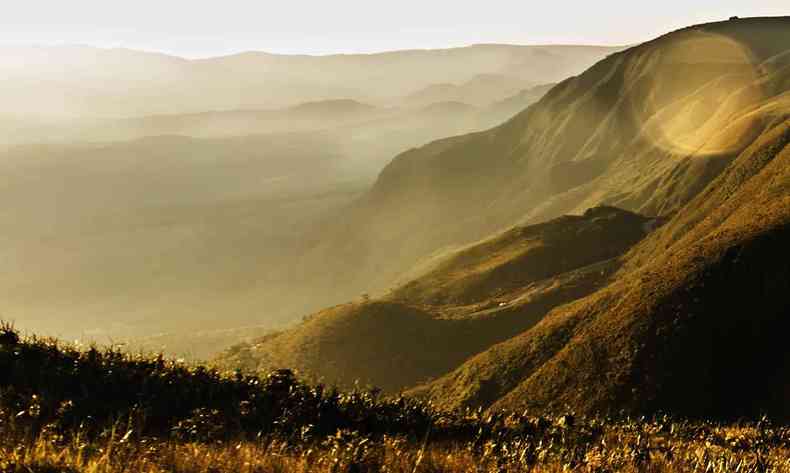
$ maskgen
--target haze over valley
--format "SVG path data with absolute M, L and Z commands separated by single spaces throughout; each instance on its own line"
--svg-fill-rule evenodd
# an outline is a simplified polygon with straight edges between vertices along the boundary
M 326 302 L 341 302 L 340 296 L 310 297 L 316 286 L 293 275 L 293 269 L 326 230 L 326 223 L 345 218 L 348 206 L 371 186 L 381 170 L 396 154 L 440 138 L 486 129 L 498 125 L 540 98 L 553 83 L 578 72 L 621 47 L 481 45 L 454 49 L 394 52 L 370 55 L 300 56 L 252 53 L 198 60 L 128 50 L 81 47 L 1 47 L 0 69 L 4 75 L 0 90 L 5 106 L 0 122 L 2 199 L 13 203 L 1 213 L 3 271 L 0 280 L 4 316 L 25 330 L 84 340 L 168 339 L 169 334 L 232 330 L 252 326 L 256 334 L 285 325 Z M 223 347 L 211 338 L 200 345 L 152 342 L 152 347 L 180 354 L 206 355 Z M 307 263 L 314 277 L 333 274 L 333 261 Z
M 285 4 L 168 2 L 39 4 L 33 1 L 8 7 L 0 28 L 0 473 L 262 473 L 650 472 L 777 473 L 790 471 L 790 139 L 790 13 L 775 0 L 746 5 L 732 0 L 630 4 L 613 0 L 536 5 L 503 1 L 378 4 L 349 0 L 327 4 L 294 0 Z

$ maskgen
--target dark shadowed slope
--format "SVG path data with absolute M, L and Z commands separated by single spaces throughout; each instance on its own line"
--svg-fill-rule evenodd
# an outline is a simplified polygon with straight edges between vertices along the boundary
M 240 346 L 221 357 L 221 364 L 255 370 L 288 367 L 297 369 L 306 375 L 348 386 L 358 381 L 375 385 L 392 392 L 447 372 L 469 357 L 530 327 L 554 306 L 590 293 L 606 281 L 618 267 L 613 259 L 642 238 L 651 220 L 619 209 L 602 207 L 593 209 L 581 216 L 568 216 L 538 225 L 514 228 L 498 236 L 442 257 L 425 275 L 399 287 L 385 297 L 377 300 L 363 300 L 331 308 L 310 316 L 308 320 L 278 335 L 267 337 L 248 346 Z
M 476 303 L 505 295 L 536 281 L 618 256 L 644 235 L 649 219 L 613 208 L 600 207 L 588 210 L 583 216 L 567 216 L 541 224 L 514 228 L 488 240 L 442 258 L 425 274 L 395 289 L 388 297 L 431 305 L 463 305 Z
M 765 412 L 786 419 L 790 413 L 786 402 L 790 386 L 790 355 L 785 338 L 790 326 L 790 188 L 790 120 L 786 120 L 760 136 L 723 173 L 664 226 L 638 245 L 625 257 L 626 264 L 612 284 L 590 296 L 556 310 L 530 330 L 475 357 L 448 376 L 415 392 L 429 395 L 448 406 L 471 405 L 558 411 L 568 406 L 580 412 L 626 409 L 631 412 L 667 411 L 684 415 L 734 417 Z

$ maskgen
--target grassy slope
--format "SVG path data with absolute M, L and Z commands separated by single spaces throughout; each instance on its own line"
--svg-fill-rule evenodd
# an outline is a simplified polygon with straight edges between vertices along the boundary
M 371 392 L 344 393 L 299 382 L 287 371 L 274 372 L 265 377 L 227 377 L 201 367 L 191 367 L 160 358 L 129 356 L 115 351 L 76 350 L 49 340 L 21 339 L 12 331 L 0 326 L 0 471 L 7 473 L 51 473 L 180 472 L 184 473 L 347 472 L 552 472 L 574 469 L 585 471 L 668 472 L 705 470 L 713 473 L 787 471 L 790 430 L 765 421 L 732 425 L 676 420 L 665 417 L 646 419 L 581 418 L 569 415 L 541 417 L 524 414 L 488 415 L 479 411 L 440 412 L 428 404 L 402 398 L 382 398 Z
M 671 214 L 691 200 L 759 136 L 779 123 L 786 112 L 787 55 L 780 52 L 788 47 L 787 18 L 718 23 L 683 30 L 608 58 L 581 75 L 554 88 L 540 102 L 501 127 L 486 132 L 446 139 L 401 155 L 381 175 L 372 192 L 343 220 L 344 229 L 322 240 L 323 249 L 332 248 L 337 258 L 352 266 L 332 277 L 337 294 L 362 277 L 370 287 L 399 271 L 415 256 L 477 235 L 519 215 L 543 216 L 599 198 Z M 415 343 L 378 350 L 377 330 L 353 331 L 355 316 L 374 326 L 368 304 L 349 305 L 326 312 L 338 321 L 324 328 L 316 320 L 253 349 L 279 367 L 298 359 L 296 366 L 311 374 L 322 373 L 329 379 L 372 381 L 391 389 L 433 371 L 431 355 L 403 355 L 429 345 L 436 354 L 446 352 L 446 342 L 469 343 L 461 339 L 435 338 L 427 328 L 416 337 L 403 327 L 395 339 L 411 338 Z M 507 284 L 524 288 L 546 269 L 545 263 L 564 264 L 540 243 L 521 240 L 510 246 L 506 233 L 496 241 L 502 248 L 477 247 L 481 256 L 474 258 L 474 250 L 464 255 L 462 268 L 453 268 L 453 261 L 443 261 L 438 271 L 400 286 L 387 300 L 387 328 L 400 312 L 417 311 L 420 321 L 430 321 L 428 313 L 453 318 L 473 310 L 490 309 L 500 300 L 512 300 Z M 488 405 L 503 395 L 528 372 L 541 366 L 573 333 L 559 321 L 545 321 L 547 335 L 534 345 L 535 359 L 515 361 L 513 375 L 497 377 L 499 351 L 492 351 L 491 368 L 477 386 L 474 376 L 457 378 L 460 403 Z M 549 300 L 539 289 L 534 300 L 542 309 L 523 317 L 511 330 L 528 328 L 552 307 L 590 293 L 583 290 L 563 292 L 578 281 L 553 281 L 544 287 L 564 296 Z M 711 49 L 700 59 L 686 53 L 691 44 Z M 739 62 L 745 46 L 760 67 Z M 589 250 L 576 255 L 583 259 L 604 248 L 594 239 Z M 477 344 L 457 357 L 469 356 L 483 344 Z M 694 103 L 697 107 L 687 113 L 677 113 Z M 581 286 L 592 292 L 599 282 Z M 329 257 L 319 249 L 313 250 L 325 261 Z M 447 385 L 439 384 L 436 392 L 447 392 Z M 396 262 L 381 255 L 399 254 Z M 683 80 L 676 72 L 683 66 Z M 344 241 L 332 241 L 340 234 Z
M 425 275 L 399 287 L 381 299 L 349 303 L 319 312 L 300 325 L 247 347 L 237 347 L 220 361 L 228 366 L 243 365 L 249 369 L 295 368 L 305 375 L 347 385 L 355 382 L 370 383 L 391 392 L 447 372 L 468 357 L 533 325 L 553 306 L 584 295 L 599 287 L 617 267 L 609 260 L 621 254 L 644 236 L 645 217 L 612 208 L 595 208 L 581 216 L 568 216 L 539 225 L 515 228 L 495 237 L 451 254 Z
M 430 404 L 403 398 L 383 398 L 374 393 L 359 391 L 347 393 L 301 383 L 288 371 L 273 372 L 264 377 L 224 376 L 200 366 L 191 367 L 164 359 L 125 355 L 115 351 L 77 350 L 52 340 L 23 339 L 5 326 L 0 327 L 0 471 L 5 473 L 158 472 L 208 473 L 233 472 L 456 472 L 461 471 L 492 472 L 588 470 L 671 472 L 680 471 L 745 472 L 786 471 L 790 441 L 790 430 L 765 421 L 732 425 L 674 420 L 665 416 L 652 419 L 579 418 L 571 415 L 537 417 L 524 414 L 488 415 L 480 411 L 438 411 Z
M 643 226 L 649 219 L 613 208 L 600 207 L 591 209 L 581 216 L 567 216 L 541 224 L 514 228 L 490 239 L 448 256 L 425 274 L 395 289 L 390 297 L 428 305 L 465 305 L 500 297 L 515 289 L 520 289 L 536 281 L 618 256 L 626 248 L 640 239 L 644 234 Z
M 635 412 L 662 410 L 689 415 L 713 415 L 734 417 L 766 411 L 781 417 L 789 416 L 784 401 L 788 387 L 786 381 L 790 360 L 781 337 L 790 324 L 787 294 L 790 289 L 790 257 L 786 243 L 790 233 L 790 121 L 786 121 L 761 136 L 729 166 L 727 170 L 672 219 L 631 251 L 614 283 L 592 295 L 551 312 L 538 326 L 473 358 L 452 373 L 416 393 L 428 394 L 446 405 L 473 405 L 514 408 L 562 409 L 568 406 L 581 412 L 623 408 Z

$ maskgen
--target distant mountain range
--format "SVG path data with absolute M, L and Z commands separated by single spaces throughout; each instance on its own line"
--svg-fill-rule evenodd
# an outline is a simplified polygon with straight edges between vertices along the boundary
M 468 88 L 474 86 L 478 92 L 470 97 L 476 106 L 499 100 L 522 88 L 558 81 L 580 72 L 605 56 L 623 48 L 591 46 L 543 46 L 478 45 L 452 49 L 400 51 L 376 54 L 318 56 L 294 56 L 252 52 L 208 59 L 192 60 L 159 54 L 120 49 L 100 49 L 85 47 L 0 47 L 0 99 L 7 111 L 40 118 L 108 117 L 113 118 L 160 114 L 178 114 L 241 109 L 269 109 L 293 106 L 300 103 L 345 98 L 373 104 L 388 104 L 410 94 L 441 84 Z M 518 85 L 504 90 L 495 84 L 502 81 Z
M 0 212 L 4 245 L 0 251 L 4 263 L 0 284 L 4 312 L 23 328 L 64 336 L 94 339 L 142 337 L 139 346 L 181 355 L 202 356 L 222 348 L 225 341 L 246 331 L 227 331 L 227 327 L 261 325 L 261 334 L 295 317 L 289 308 L 293 283 L 283 276 L 314 239 L 313 225 L 333 214 L 327 211 L 349 202 L 370 185 L 383 166 L 398 152 L 442 137 L 493 127 L 515 113 L 513 108 L 477 107 L 457 102 L 443 102 L 415 108 L 374 106 L 348 99 L 335 99 L 270 110 L 238 110 L 175 115 L 158 115 L 119 119 L 81 119 L 45 125 L 10 118 L 0 123 L 10 143 L 0 154 L 0 197 L 16 204 Z M 540 98 L 540 89 L 511 99 L 522 108 Z M 260 307 L 266 307 L 266 320 L 259 321 Z M 228 315 L 220 320 L 214 316 L 220 311 Z M 168 303 L 158 299 L 167 292 Z
M 507 98 L 476 106 L 467 103 L 472 101 L 451 100 L 445 96 L 425 97 L 425 101 L 403 101 L 397 105 L 375 106 L 350 99 L 336 99 L 308 102 L 277 109 L 242 109 L 180 114 L 165 114 L 115 119 L 107 118 L 83 117 L 65 121 L 27 119 L 12 115 L 0 116 L 0 144 L 99 142 L 124 141 L 150 136 L 173 135 L 207 138 L 216 138 L 278 133 L 319 132 L 331 131 L 342 134 L 352 133 L 359 136 L 370 134 L 380 135 L 391 129 L 408 130 L 431 138 L 399 140 L 409 144 L 424 144 L 436 138 L 493 127 L 508 119 L 542 97 L 551 85 L 542 85 L 529 88 L 491 92 L 492 100 L 505 93 Z M 413 121 L 421 118 L 434 120 L 415 129 L 410 126 Z M 404 149 L 403 144 L 390 149 L 387 160 Z M 382 162 L 377 171 L 386 163 Z
M 523 79 L 499 74 L 480 74 L 461 84 L 445 83 L 433 84 L 409 95 L 403 99 L 403 104 L 407 106 L 425 106 L 439 102 L 459 102 L 479 106 L 486 106 L 494 102 L 499 102 L 515 95 L 522 91 L 527 83 Z

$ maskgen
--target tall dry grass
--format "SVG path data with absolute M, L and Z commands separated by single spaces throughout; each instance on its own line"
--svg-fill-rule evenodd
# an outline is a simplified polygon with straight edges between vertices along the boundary
M 670 472 L 689 471 L 755 473 L 790 472 L 790 428 L 772 424 L 769 419 L 728 425 L 702 420 L 686 421 L 660 416 L 649 418 L 578 418 L 572 415 L 548 415 L 470 410 L 445 412 L 419 400 L 381 397 L 376 391 L 343 393 L 328 388 L 303 384 L 290 371 L 279 371 L 260 378 L 236 374 L 227 376 L 202 367 L 190 367 L 158 358 L 126 355 L 116 351 L 65 347 L 52 340 L 23 339 L 8 326 L 0 330 L 0 473 L 132 473 L 239 473 L 306 472 L 330 473 L 549 472 L 561 471 L 608 472 Z

